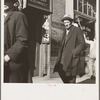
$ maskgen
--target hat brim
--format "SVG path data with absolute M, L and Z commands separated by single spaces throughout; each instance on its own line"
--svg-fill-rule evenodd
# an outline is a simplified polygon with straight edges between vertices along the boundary
M 19 1 L 17 0 L 4 0 L 4 2 L 13 2 L 14 3 Z
M 60 21 L 64 22 L 64 20 L 68 20 L 73 21 L 73 19 L 69 17 L 65 17 Z

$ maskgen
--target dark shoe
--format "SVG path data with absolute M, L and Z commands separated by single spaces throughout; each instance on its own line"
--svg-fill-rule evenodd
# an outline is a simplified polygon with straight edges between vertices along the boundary
M 74 78 L 71 76 L 66 76 L 65 82 L 63 83 L 72 83 L 70 81 Z
M 47 74 L 43 74 L 43 78 L 45 76 L 47 76 Z
M 68 82 L 71 83 L 76 83 L 76 77 L 74 77 Z
M 91 76 L 91 79 L 95 80 L 95 76 Z

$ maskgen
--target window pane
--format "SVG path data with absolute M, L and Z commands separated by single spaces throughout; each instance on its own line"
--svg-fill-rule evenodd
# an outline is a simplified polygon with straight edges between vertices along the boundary
M 87 0 L 84 0 L 84 13 L 87 14 Z
M 82 12 L 82 0 L 79 0 L 79 11 Z
M 74 9 L 77 10 L 77 0 L 74 0 Z
M 97 7 L 93 6 L 93 17 L 95 17 L 96 8 Z
M 91 15 L 91 6 L 89 4 L 88 9 L 88 15 L 92 16 Z

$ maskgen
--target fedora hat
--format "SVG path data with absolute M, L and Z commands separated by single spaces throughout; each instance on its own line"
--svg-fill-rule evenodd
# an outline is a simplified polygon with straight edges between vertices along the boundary
M 18 2 L 18 0 L 4 0 L 4 5 L 8 6 L 8 9 L 5 8 L 5 10 L 6 10 L 10 9 L 14 7 L 14 4 Z
M 63 19 L 60 21 L 64 22 L 62 21 L 67 20 L 73 21 L 73 18 L 69 15 L 64 15 Z

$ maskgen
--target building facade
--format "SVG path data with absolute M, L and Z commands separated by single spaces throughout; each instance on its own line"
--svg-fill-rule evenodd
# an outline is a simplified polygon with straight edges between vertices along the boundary
M 87 39 L 91 40 L 93 41 L 95 37 L 96 33 L 95 31 L 96 17 L 96 0 L 62 0 L 64 1 L 58 0 L 53 0 L 53 9 L 52 20 L 51 35 L 51 73 L 52 73 L 54 66 L 57 56 L 59 48 L 59 46 L 61 38 L 63 31 L 63 27 L 64 27 L 62 22 L 61 21 L 61 20 L 65 14 L 68 15 L 70 15 L 73 19 L 74 17 L 74 22 L 79 24 L 80 28 L 82 29 L 84 34 L 86 35 Z
M 39 76 L 39 77 L 48 76 L 50 77 L 51 73 L 52 74 L 54 66 L 57 56 L 59 50 L 59 46 L 61 41 L 61 39 L 63 32 L 64 26 L 61 20 L 65 14 L 69 15 L 76 20 L 74 21 L 77 22 L 80 26 L 81 30 L 82 29 L 86 36 L 89 40 L 93 40 L 95 36 L 95 32 L 96 14 L 96 0 L 19 0 L 23 9 L 23 12 L 26 16 L 28 20 L 29 26 L 30 41 L 29 44 L 29 61 L 31 70 L 33 74 L 32 77 Z

